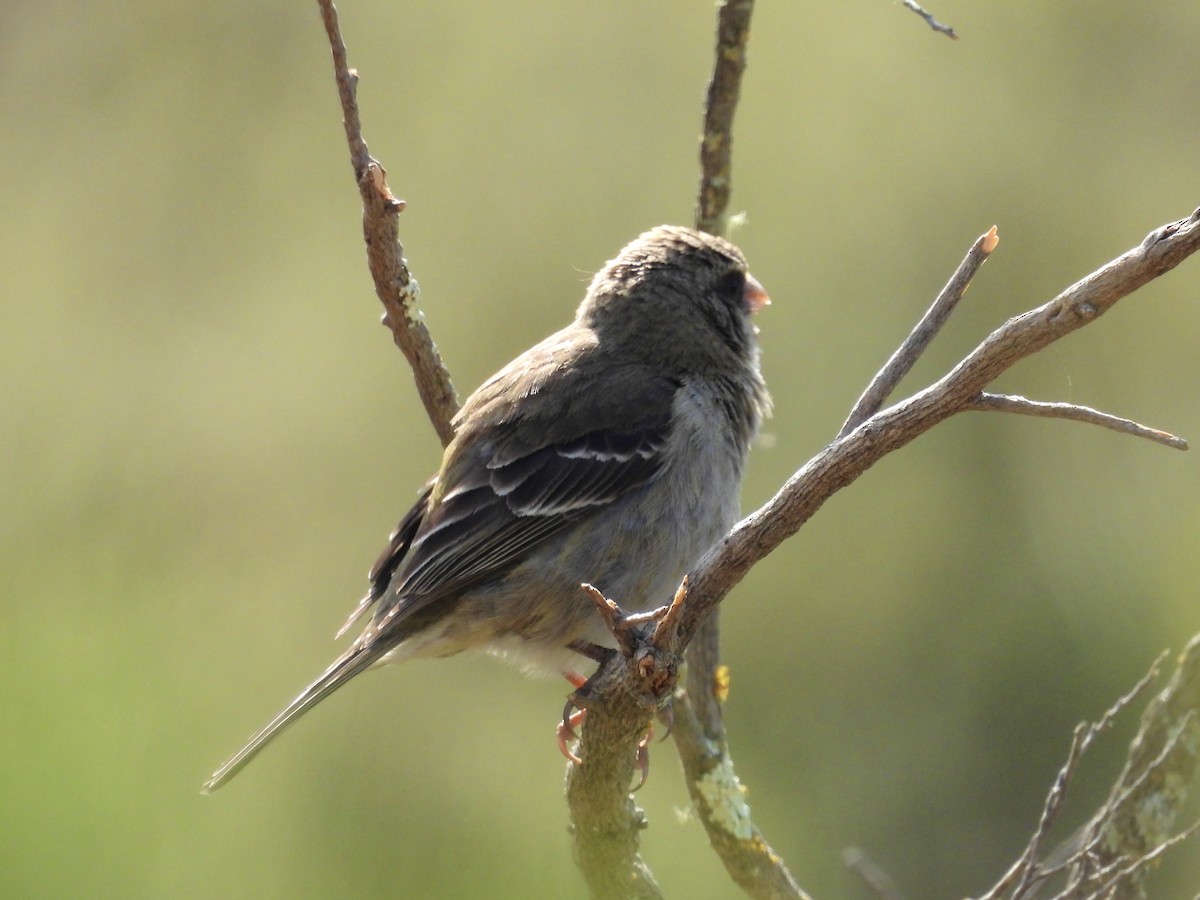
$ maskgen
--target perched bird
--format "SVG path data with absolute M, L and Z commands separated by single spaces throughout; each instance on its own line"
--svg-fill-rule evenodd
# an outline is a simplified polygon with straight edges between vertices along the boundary
M 566 673 L 591 649 L 613 643 L 580 582 L 592 583 L 631 612 L 667 604 L 683 575 L 737 520 L 740 485 L 749 445 L 771 403 L 758 364 L 757 330 L 749 317 L 769 301 L 763 288 L 747 271 L 743 253 L 723 239 L 682 227 L 660 226 L 636 238 L 594 277 L 572 323 L 516 358 L 482 385 L 463 405 L 439 471 L 400 523 L 370 574 L 370 588 L 341 632 L 374 607 L 369 624 L 344 654 L 219 769 L 203 787 L 206 794 L 225 784 L 287 726 L 353 677 L 375 665 L 478 649 L 513 658 L 530 669 Z

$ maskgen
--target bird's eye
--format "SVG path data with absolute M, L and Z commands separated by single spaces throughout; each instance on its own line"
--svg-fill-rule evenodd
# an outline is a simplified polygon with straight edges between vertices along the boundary
M 733 270 L 721 277 L 716 286 L 717 292 L 724 297 L 739 300 L 744 296 L 746 277 L 744 272 Z

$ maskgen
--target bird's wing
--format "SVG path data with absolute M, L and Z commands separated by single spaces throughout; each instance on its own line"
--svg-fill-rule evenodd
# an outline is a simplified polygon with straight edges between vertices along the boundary
M 384 657 L 402 636 L 420 628 L 421 619 L 439 617 L 438 602 L 469 584 L 502 571 L 523 559 L 538 543 L 655 478 L 663 467 L 662 450 L 670 432 L 672 403 L 679 384 L 667 378 L 618 379 L 614 384 L 630 384 L 623 404 L 606 397 L 584 428 L 570 426 L 570 416 L 551 416 L 555 409 L 541 406 L 549 418 L 541 422 L 524 414 L 520 401 L 466 451 L 451 456 L 439 483 L 431 483 L 397 528 L 372 572 L 372 587 L 351 620 L 379 601 L 373 625 L 351 647 L 212 776 L 202 789 L 209 794 L 231 779 L 283 730 L 337 688 Z
M 458 455 L 450 459 L 424 508 L 422 521 L 405 536 L 404 522 L 375 572 L 390 575 L 390 584 L 378 587 L 382 602 L 374 620 L 379 631 L 389 631 L 402 620 L 415 625 L 413 618 L 438 617 L 437 600 L 504 571 L 521 561 L 541 542 L 656 478 L 663 466 L 663 449 L 671 431 L 673 399 L 681 384 L 673 378 L 654 377 L 588 378 L 596 383 L 571 386 L 595 390 L 619 386 L 624 396 L 605 398 L 582 423 L 554 405 L 539 404 L 536 415 L 519 403 Z

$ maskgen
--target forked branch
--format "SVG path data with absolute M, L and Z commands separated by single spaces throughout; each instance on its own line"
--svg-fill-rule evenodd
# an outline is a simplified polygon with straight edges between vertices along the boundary
M 974 401 L 995 379 L 1016 363 L 1099 318 L 1120 300 L 1170 270 L 1200 248 L 1200 208 L 1193 215 L 1152 231 L 1140 244 L 1091 273 L 1048 302 L 1011 319 L 999 327 L 940 380 L 911 397 L 875 414 L 845 436 L 836 439 L 799 470 L 771 500 L 736 526 L 689 574 L 690 589 L 687 607 L 681 617 L 680 636 L 685 643 L 704 616 L 743 578 L 750 568 L 798 530 L 834 493 L 853 482 L 883 456 L 900 448 L 953 415 L 973 408 Z

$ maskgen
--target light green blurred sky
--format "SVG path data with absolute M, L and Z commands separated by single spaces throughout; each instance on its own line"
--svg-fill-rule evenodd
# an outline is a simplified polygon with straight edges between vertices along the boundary
M 363 572 L 437 460 L 437 445 L 386 331 L 365 270 L 357 207 L 322 30 L 313 3 L 81 4 L 52 0 L 0 7 L 0 244 L 5 302 L 0 320 L 0 562 L 9 594 L 0 609 L 5 720 L 0 732 L 0 895 L 11 897 L 578 896 L 551 728 L 565 690 L 482 659 L 451 659 L 372 675 L 329 702 L 216 798 L 197 794 L 207 773 L 334 656 L 331 635 L 363 588 Z M 844 491 L 730 598 L 725 619 L 733 747 L 756 817 L 807 888 L 821 898 L 862 896 L 839 862 L 843 846 L 862 845 L 910 897 L 978 894 L 1020 850 L 1078 719 L 1097 716 L 1157 655 L 1200 630 L 1200 464 L 1195 457 L 1080 425 L 975 414 L 939 427 Z M 736 138 L 734 206 L 750 216 L 737 238 L 775 302 L 760 323 L 776 410 L 746 482 L 746 506 L 759 503 L 835 433 L 850 404 L 980 232 L 996 222 L 1003 239 L 951 324 L 904 387 L 923 387 L 1005 318 L 1036 304 L 1200 203 L 1200 5 L 1078 0 L 930 4 L 964 36 L 951 43 L 892 2 L 759 3 Z M 431 327 L 463 392 L 570 316 L 589 274 L 646 226 L 691 220 L 697 131 L 715 11 L 706 1 L 468 4 L 445 1 L 341 4 L 369 142 L 409 206 L 401 226 Z M 1002 389 L 1101 407 L 1200 440 L 1200 262 L 1193 261 L 1003 378 Z M 658 747 L 648 788 L 646 854 L 672 897 L 734 897 L 698 826 L 675 816 L 686 800 L 671 747 Z M 1067 817 L 1082 818 L 1116 773 L 1132 721 L 1096 750 Z M 1156 897 L 1191 896 L 1200 884 L 1200 856 L 1183 849 L 1155 878 Z

